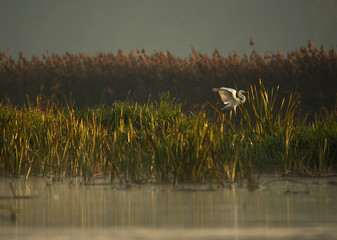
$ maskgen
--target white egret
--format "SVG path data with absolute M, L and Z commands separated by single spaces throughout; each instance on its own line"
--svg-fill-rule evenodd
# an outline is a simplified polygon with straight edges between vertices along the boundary
M 227 105 L 221 110 L 226 109 L 233 109 L 235 114 L 236 114 L 236 107 L 241 104 L 242 104 L 246 101 L 246 97 L 242 94 L 247 92 L 243 90 L 239 90 L 238 92 L 234 89 L 230 88 L 222 87 L 220 88 L 213 88 L 212 90 L 215 92 L 219 92 L 219 94 L 224 104 Z M 239 97 L 236 96 L 237 92 Z

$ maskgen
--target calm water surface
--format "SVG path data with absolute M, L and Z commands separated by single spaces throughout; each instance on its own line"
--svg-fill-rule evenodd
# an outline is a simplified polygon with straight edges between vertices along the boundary
M 221 187 L 214 185 L 180 185 L 176 186 L 151 184 L 147 185 L 132 185 L 126 188 L 117 184 L 109 184 L 109 180 L 103 179 L 96 179 L 94 184 L 83 184 L 81 178 L 66 179 L 61 182 L 54 182 L 46 178 L 31 178 L 27 181 L 20 179 L 0 178 L 0 239 L 119 239 L 337 239 L 337 178 L 297 178 L 285 179 L 273 176 L 260 178 L 260 188 L 251 192 L 244 184 L 237 183 Z M 30 196 L 33 198 L 13 198 L 14 192 L 17 197 Z

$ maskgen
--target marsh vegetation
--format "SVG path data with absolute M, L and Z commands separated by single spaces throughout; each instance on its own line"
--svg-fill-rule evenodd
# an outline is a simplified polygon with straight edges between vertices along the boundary
M 312 121 L 307 120 L 305 116 L 297 110 L 298 99 L 290 94 L 284 97 L 278 95 L 278 88 L 266 89 L 261 80 L 259 84 L 251 86 L 246 103 L 238 109 L 238 116 L 231 116 L 220 112 L 211 104 L 213 112 L 183 112 L 181 104 L 176 102 L 168 93 L 163 93 L 158 101 L 149 100 L 144 105 L 128 100 L 115 102 L 110 106 L 99 106 L 81 109 L 53 104 L 49 105 L 41 104 L 38 97 L 36 102 L 20 107 L 0 103 L 0 127 L 1 131 L 0 144 L 0 171 L 3 176 L 19 176 L 23 175 L 27 178 L 32 175 L 52 176 L 57 179 L 67 176 L 81 176 L 85 178 L 102 175 L 117 179 L 124 183 L 134 182 L 189 183 L 215 182 L 221 185 L 229 181 L 245 179 L 254 184 L 252 174 L 262 172 L 277 172 L 285 174 L 321 175 L 336 172 L 337 126 L 336 111 L 319 115 Z

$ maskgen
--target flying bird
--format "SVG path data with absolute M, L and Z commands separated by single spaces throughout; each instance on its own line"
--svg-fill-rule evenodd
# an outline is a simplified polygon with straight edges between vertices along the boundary
M 236 90 L 231 88 L 222 87 L 220 88 L 213 88 L 212 91 L 217 92 L 219 92 L 219 94 L 224 104 L 227 105 L 221 110 L 228 109 L 233 109 L 235 114 L 236 114 L 236 107 L 241 104 L 242 104 L 246 101 L 246 97 L 242 94 L 247 92 L 243 90 L 240 90 L 237 92 Z M 238 93 L 238 98 L 236 95 L 237 95 L 237 94 Z

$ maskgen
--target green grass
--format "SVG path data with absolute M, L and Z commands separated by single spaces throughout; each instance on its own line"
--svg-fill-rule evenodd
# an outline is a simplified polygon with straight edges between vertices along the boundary
M 43 107 L 39 101 L 23 108 L 0 104 L 0 174 L 7 176 L 15 176 L 48 175 L 60 179 L 65 176 L 81 176 L 85 178 L 101 175 L 109 176 L 113 179 L 119 178 L 121 182 L 138 182 L 185 183 L 216 182 L 222 185 L 226 182 L 249 178 L 253 172 L 277 172 L 287 174 L 308 174 L 312 175 L 332 173 L 336 171 L 337 121 L 335 112 L 317 116 L 315 121 L 309 122 L 297 112 L 297 99 L 292 96 L 282 99 L 281 104 L 277 105 L 278 94 L 277 88 L 267 91 L 260 80 L 259 86 L 251 86 L 247 102 L 240 108 L 237 118 L 240 122 L 235 124 L 219 111 L 214 111 L 217 115 L 212 117 L 202 112 L 187 113 L 183 112 L 181 104 L 176 103 L 167 93 L 161 95 L 160 101 L 155 102 L 149 101 L 142 105 L 128 100 L 116 102 L 111 106 L 100 106 L 83 110 L 77 110 L 70 107 L 64 108 L 56 106 Z

